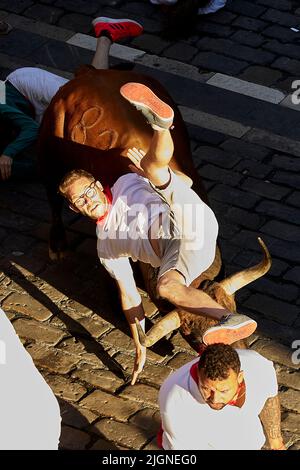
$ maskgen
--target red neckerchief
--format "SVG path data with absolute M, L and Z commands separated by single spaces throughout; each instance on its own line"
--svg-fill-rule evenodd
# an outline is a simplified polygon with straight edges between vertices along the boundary
M 228 401 L 228 405 L 234 406 L 238 406 L 238 404 L 237 403 L 240 397 L 241 392 L 244 392 L 245 390 L 245 385 L 244 380 L 239 386 L 237 392 L 237 397 L 236 399 L 229 402 Z M 198 375 L 197 371 L 198 367 L 198 362 L 197 362 L 191 366 L 190 370 L 190 374 L 193 379 L 196 383 L 198 386 Z M 204 353 L 205 346 L 199 355 L 200 357 L 203 351 Z
M 109 206 L 108 208 L 102 216 L 97 219 L 96 224 L 97 224 L 103 221 L 107 216 L 109 212 L 111 204 L 112 204 L 112 200 L 113 198 L 112 193 L 109 187 L 110 186 L 106 186 L 105 188 L 104 186 L 103 192 L 106 197 Z

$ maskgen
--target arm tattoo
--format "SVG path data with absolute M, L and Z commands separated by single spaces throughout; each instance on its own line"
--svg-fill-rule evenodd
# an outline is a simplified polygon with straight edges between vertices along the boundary
M 278 394 L 277 396 L 268 399 L 265 404 L 263 409 L 259 415 L 265 431 L 266 435 L 268 439 L 281 439 L 281 417 L 280 404 Z

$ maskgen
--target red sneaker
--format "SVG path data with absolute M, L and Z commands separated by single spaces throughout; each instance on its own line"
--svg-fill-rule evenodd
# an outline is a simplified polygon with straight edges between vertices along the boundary
M 122 86 L 120 90 L 121 95 L 140 111 L 144 115 L 151 126 L 157 126 L 163 129 L 168 129 L 172 126 L 174 115 L 173 109 L 167 104 L 161 100 L 146 86 L 140 83 L 131 82 Z
M 98 37 L 104 32 L 108 33 L 112 41 L 115 42 L 121 39 L 129 37 L 134 37 L 138 36 L 143 33 L 143 28 L 138 22 L 128 19 L 116 19 L 105 17 L 96 17 L 92 22 L 94 29 L 96 37 Z

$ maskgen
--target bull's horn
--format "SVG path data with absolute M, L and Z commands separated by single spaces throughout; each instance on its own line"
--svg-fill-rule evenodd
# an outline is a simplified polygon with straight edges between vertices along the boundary
M 271 266 L 272 262 L 270 254 L 265 244 L 261 238 L 258 238 L 258 241 L 262 249 L 264 256 L 263 260 L 261 262 L 254 266 L 234 274 L 220 282 L 221 286 L 228 295 L 232 295 L 241 288 L 263 276 L 264 274 L 268 272 Z
M 145 334 L 137 318 L 135 319 L 138 331 L 139 339 L 141 344 L 145 347 L 150 347 L 162 338 L 171 332 L 180 327 L 181 323 L 180 317 L 177 311 L 173 309 L 173 311 L 169 313 L 156 323 L 152 327 L 147 334 Z

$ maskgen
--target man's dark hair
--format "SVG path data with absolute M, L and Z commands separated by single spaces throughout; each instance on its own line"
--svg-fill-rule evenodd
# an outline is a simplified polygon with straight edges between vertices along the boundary
M 82 169 L 76 169 L 69 172 L 64 176 L 59 185 L 59 191 L 64 197 L 65 195 L 69 186 L 72 184 L 78 179 L 82 177 L 85 177 L 89 179 L 94 180 L 94 179 L 93 175 Z
M 221 343 L 217 343 L 207 347 L 201 356 L 198 365 L 198 370 L 203 372 L 208 379 L 213 380 L 223 380 L 228 378 L 231 368 L 237 375 L 240 371 L 241 366 L 239 357 L 236 351 L 231 346 Z

